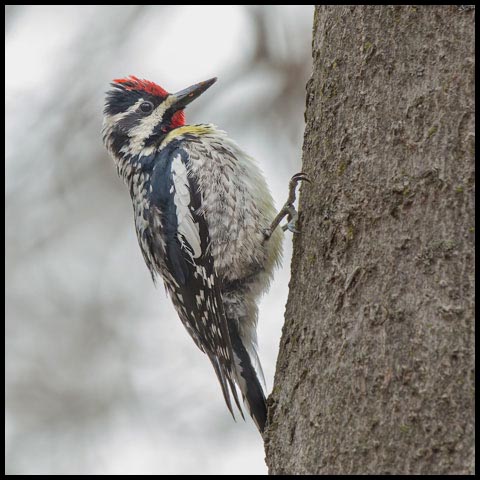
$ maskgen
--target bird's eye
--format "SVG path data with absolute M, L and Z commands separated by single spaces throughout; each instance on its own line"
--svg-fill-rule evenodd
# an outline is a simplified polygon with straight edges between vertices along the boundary
M 146 113 L 151 113 L 153 110 L 154 106 L 152 102 L 146 101 L 140 105 L 140 108 L 141 112 Z

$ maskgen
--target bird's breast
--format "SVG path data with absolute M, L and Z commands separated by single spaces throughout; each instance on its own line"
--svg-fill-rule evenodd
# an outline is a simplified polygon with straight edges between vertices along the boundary
M 228 281 L 243 278 L 264 267 L 270 257 L 263 241 L 263 232 L 270 224 L 275 214 L 272 198 L 263 175 L 254 160 L 246 154 L 233 142 L 223 135 L 205 135 L 200 142 L 193 142 L 186 145 L 191 174 L 195 176 L 202 198 L 202 209 L 208 225 L 211 250 L 217 272 L 223 278 Z

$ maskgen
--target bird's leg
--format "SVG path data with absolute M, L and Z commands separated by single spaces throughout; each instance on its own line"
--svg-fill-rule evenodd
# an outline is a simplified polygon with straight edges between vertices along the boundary
M 294 206 L 294 203 L 296 199 L 296 188 L 299 181 L 304 181 L 311 182 L 306 174 L 301 172 L 294 175 L 291 179 L 289 185 L 289 194 L 288 199 L 271 224 L 264 232 L 264 243 L 269 239 L 284 217 L 287 217 L 288 223 L 281 227 L 284 231 L 288 230 L 294 233 L 301 233 L 296 227 L 296 223 L 298 218 L 298 213 Z

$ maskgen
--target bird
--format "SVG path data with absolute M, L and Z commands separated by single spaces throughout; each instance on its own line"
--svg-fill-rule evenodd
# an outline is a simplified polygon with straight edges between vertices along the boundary
M 193 85 L 176 93 L 170 93 L 156 83 L 131 75 L 112 81 L 106 95 L 103 115 L 102 138 L 120 176 L 129 190 L 133 206 L 135 228 L 141 252 L 154 282 L 161 278 L 182 323 L 198 348 L 208 356 L 219 382 L 228 409 L 234 418 L 233 401 L 244 419 L 237 388 L 258 430 L 263 434 L 267 421 L 267 409 L 263 376 L 257 345 L 258 300 L 269 288 L 275 268 L 281 264 L 283 230 L 297 233 L 296 188 L 300 181 L 310 181 L 303 171 L 290 178 L 288 200 L 276 215 L 273 199 L 259 164 L 239 147 L 224 131 L 211 124 L 186 124 L 185 108 L 215 83 L 216 77 Z M 279 224 L 286 216 L 288 223 L 279 229 Z

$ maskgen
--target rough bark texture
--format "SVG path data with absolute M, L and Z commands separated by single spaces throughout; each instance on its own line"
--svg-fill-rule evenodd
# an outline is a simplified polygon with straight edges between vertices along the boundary
M 270 425 L 266 434 L 266 459 L 271 474 L 419 474 L 474 473 L 474 10 L 456 6 L 364 7 L 318 6 L 315 12 L 313 38 L 314 71 L 308 85 L 303 167 L 315 184 L 303 184 L 300 202 L 302 235 L 295 236 L 289 299 L 269 412 Z

